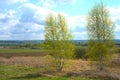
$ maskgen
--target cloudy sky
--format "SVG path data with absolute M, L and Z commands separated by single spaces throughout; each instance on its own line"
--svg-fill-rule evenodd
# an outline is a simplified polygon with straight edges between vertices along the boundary
M 93 6 L 94 4 L 98 3 L 99 0 L 0 0 L 0 40 L 43 40 L 44 38 L 44 29 L 45 19 L 46 15 L 50 12 L 56 13 L 60 12 L 64 14 L 66 16 L 68 24 L 69 29 L 70 29 L 75 40 L 83 40 L 87 39 L 86 27 L 86 17 L 88 14 L 88 13 Z M 118 0 L 103 0 L 103 2 L 106 6 L 106 7 L 110 12 L 111 17 L 113 20 L 115 24 L 115 39 L 120 39 L 120 1 Z

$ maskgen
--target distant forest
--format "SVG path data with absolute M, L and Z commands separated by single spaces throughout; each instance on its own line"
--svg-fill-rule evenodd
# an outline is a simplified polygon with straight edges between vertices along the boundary
M 28 43 L 35 44 L 39 44 L 44 42 L 44 40 L 0 40 L 0 46 L 14 46 L 24 44 L 30 44 Z M 76 45 L 82 44 L 80 45 L 84 44 L 82 45 L 87 45 L 87 40 L 73 40 L 73 43 Z M 114 40 L 116 45 L 120 46 L 120 40 Z

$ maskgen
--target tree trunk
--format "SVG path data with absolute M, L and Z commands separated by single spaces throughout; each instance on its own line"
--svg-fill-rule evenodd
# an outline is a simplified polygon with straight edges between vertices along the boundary
M 58 57 L 57 69 L 58 72 L 61 72 L 63 68 L 64 62 L 63 58 L 61 56 L 59 59 Z
M 100 61 L 99 66 L 99 70 L 103 70 L 103 60 L 101 55 L 100 57 Z

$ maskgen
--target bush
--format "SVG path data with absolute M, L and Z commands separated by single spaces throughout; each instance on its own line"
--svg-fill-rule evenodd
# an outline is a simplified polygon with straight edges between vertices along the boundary
M 75 58 L 77 59 L 84 58 L 84 57 L 86 53 L 86 47 L 78 46 L 75 48 Z
M 120 48 L 118 46 L 116 53 L 120 53 Z

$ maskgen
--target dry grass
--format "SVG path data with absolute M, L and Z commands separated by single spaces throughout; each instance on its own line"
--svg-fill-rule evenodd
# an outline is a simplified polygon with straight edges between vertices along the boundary
M 120 65 L 120 54 L 115 54 L 113 59 L 110 65 L 112 67 L 116 67 L 117 68 L 118 67 L 119 69 Z
M 104 70 L 102 71 L 97 70 L 97 69 L 92 66 L 91 67 L 91 62 L 89 61 L 84 60 L 80 59 L 78 60 L 69 60 L 71 63 L 72 61 L 71 66 L 65 67 L 61 73 L 49 71 L 43 72 L 44 75 L 55 76 L 73 76 L 88 77 L 93 77 L 91 78 L 95 77 L 94 78 L 98 77 L 102 79 L 100 80 L 105 80 L 101 78 L 109 77 L 112 80 L 120 80 L 120 67 L 116 67 L 112 66 L 113 67 L 106 66 Z M 38 57 L 33 56 L 35 57 L 31 56 L 32 57 L 28 56 L 30 57 L 14 57 L 8 58 L 0 57 L 0 64 L 5 65 L 10 65 L 21 66 L 25 66 L 40 67 L 47 67 L 45 66 L 49 67 L 46 63 L 45 57 L 41 56 L 42 57 L 38 56 Z M 111 65 L 113 64 L 112 62 Z M 91 68 L 92 67 L 94 68 Z
M 0 57 L 0 64 L 4 65 L 8 65 L 21 66 L 27 66 L 36 67 L 40 67 L 44 66 L 44 57 L 14 57 L 8 58 Z
M 91 69 L 91 68 L 90 64 L 91 66 L 90 62 L 85 60 L 80 59 L 78 60 L 72 60 L 72 64 L 69 68 L 65 68 L 65 71 L 68 72 L 77 72 L 89 70 Z

